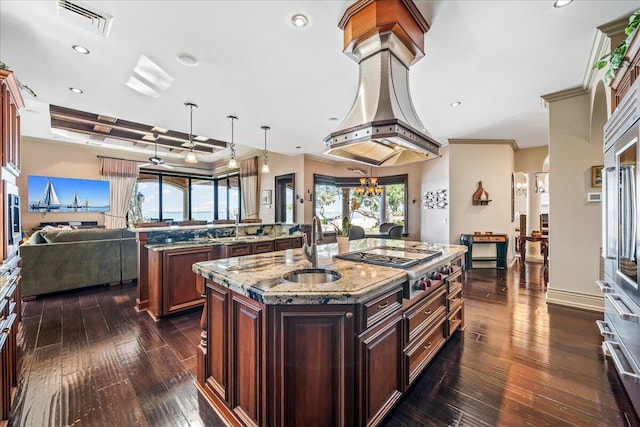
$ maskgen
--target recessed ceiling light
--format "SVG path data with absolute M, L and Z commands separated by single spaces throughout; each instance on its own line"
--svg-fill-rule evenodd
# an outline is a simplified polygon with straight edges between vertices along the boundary
M 331 117 L 327 120 L 332 121 L 336 121 L 339 119 L 335 117 Z
M 566 6 L 571 3 L 572 3 L 573 0 L 556 0 L 554 3 L 554 7 L 556 8 L 560 8 Z
M 178 53 L 177 56 L 177 61 L 186 66 L 197 66 L 199 62 L 197 58 L 193 55 L 188 53 Z
M 83 90 L 79 89 L 80 88 L 70 87 L 69 90 L 74 93 L 78 94 L 82 94 L 83 92 Z
M 294 147 L 297 149 L 300 149 L 302 147 L 298 145 L 299 146 Z
M 297 14 L 292 17 L 291 21 L 294 26 L 300 28 L 306 26 L 308 23 L 308 19 L 305 15 L 301 14 Z
M 72 48 L 77 52 L 83 54 L 89 54 L 90 52 L 88 49 L 82 46 L 78 45 L 73 45 Z
M 461 104 L 461 102 L 459 101 L 454 101 L 456 102 L 452 102 L 450 105 L 450 106 L 455 108 L 456 107 L 460 106 Z

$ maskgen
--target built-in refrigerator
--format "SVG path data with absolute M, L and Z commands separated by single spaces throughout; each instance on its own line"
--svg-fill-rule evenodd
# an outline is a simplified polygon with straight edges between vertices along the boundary
M 605 126 L 604 164 L 603 175 L 603 238 L 604 280 L 597 282 L 605 297 L 605 311 L 603 320 L 597 322 L 603 338 L 603 349 L 606 355 L 611 358 L 637 413 L 640 414 L 640 290 L 638 284 L 638 257 L 640 241 L 639 219 L 640 181 L 639 167 L 640 163 L 640 78 L 630 90 Z

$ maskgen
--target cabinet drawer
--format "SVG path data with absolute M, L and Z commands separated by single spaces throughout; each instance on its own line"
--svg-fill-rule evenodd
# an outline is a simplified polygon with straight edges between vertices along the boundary
M 389 314 L 402 307 L 402 288 L 398 288 L 374 298 L 366 302 L 361 305 L 361 317 L 362 319 L 360 331 L 366 329 L 383 319 Z
M 241 256 L 246 255 L 250 255 L 251 253 L 251 246 L 250 244 L 246 244 L 244 245 L 231 245 L 228 249 L 228 253 L 229 257 Z
M 423 331 L 430 328 L 433 324 L 445 314 L 446 310 L 446 286 L 441 286 L 434 293 L 417 304 L 405 313 L 405 345 L 410 342 Z
M 503 236 L 490 236 L 489 239 L 490 242 L 505 242 L 506 240 L 507 239 Z
M 423 370 L 441 347 L 446 343 L 446 330 L 447 326 L 446 319 L 443 315 L 433 328 L 417 339 L 415 343 L 405 350 L 405 372 L 406 380 L 405 384 L 409 386 Z
M 255 254 L 270 252 L 274 251 L 274 242 L 272 241 L 269 241 L 265 242 L 261 242 L 253 243 L 252 246 L 252 253 Z
M 490 241 L 490 237 L 486 236 L 474 236 L 473 238 L 473 242 L 486 242 Z
M 457 300 L 459 301 L 454 307 L 452 312 L 448 315 L 447 320 L 448 326 L 447 337 L 451 336 L 457 329 L 464 330 L 465 325 L 464 320 L 464 300 Z
M 458 282 L 453 282 L 455 283 L 450 284 L 449 293 L 447 300 L 447 308 L 449 313 L 453 311 L 459 302 L 463 300 L 462 284 Z

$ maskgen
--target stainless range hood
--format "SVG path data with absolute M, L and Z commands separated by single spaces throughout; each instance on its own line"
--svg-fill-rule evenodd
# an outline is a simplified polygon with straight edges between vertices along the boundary
M 366 2 L 359 1 L 348 9 L 339 24 L 345 33 L 345 53 L 360 65 L 360 81 L 355 101 L 346 118 L 337 130 L 325 138 L 326 154 L 375 166 L 395 166 L 439 157 L 440 144 L 428 134 L 415 111 L 409 91 L 409 67 L 424 56 L 422 47 L 424 34 L 428 29 L 428 25 L 411 0 L 373 0 Z

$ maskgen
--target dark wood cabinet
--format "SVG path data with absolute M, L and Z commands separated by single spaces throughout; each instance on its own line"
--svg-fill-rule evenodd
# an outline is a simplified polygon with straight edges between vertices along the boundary
M 204 299 L 198 290 L 196 284 L 196 275 L 192 270 L 192 265 L 197 262 L 207 261 L 212 258 L 212 247 L 194 248 L 167 251 L 149 251 L 149 314 L 155 319 L 204 304 Z
M 1 111 L 0 120 L 2 132 L 2 165 L 8 169 L 13 174 L 17 176 L 20 171 L 20 117 L 19 110 L 25 106 L 21 96 L 17 82 L 12 72 L 0 69 L 0 102 L 2 106 Z
M 206 369 L 205 380 L 207 385 L 225 404 L 229 405 L 229 366 L 228 361 L 230 357 L 229 322 L 229 304 L 231 292 L 226 288 L 207 281 L 206 291 L 207 322 L 206 363 Z
M 263 358 L 265 353 L 264 346 L 265 331 L 264 306 L 254 301 L 234 293 L 231 298 L 231 326 L 230 331 L 231 355 L 230 359 L 231 409 L 246 425 L 263 425 L 264 403 L 263 398 L 266 393 L 265 365 Z
M 273 239 L 268 241 L 264 241 L 252 243 L 251 248 L 251 253 L 253 254 L 257 254 L 269 252 L 273 252 L 274 250 L 274 243 Z
M 274 242 L 274 250 L 277 251 L 291 249 L 300 248 L 302 245 L 302 241 L 300 237 L 290 237 L 292 238 L 276 239 Z
M 273 406 L 274 421 L 268 425 L 285 426 L 351 426 L 354 422 L 354 386 L 353 382 L 354 310 L 350 305 L 267 306 L 273 322 L 270 326 L 273 345 L 270 354 L 274 361 L 270 376 L 275 386 L 271 395 L 268 399 Z
M 252 255 L 252 244 L 243 242 L 242 243 L 226 244 L 220 247 L 220 258 L 229 258 L 239 256 Z
M 378 425 L 384 417 L 400 398 L 404 390 L 403 365 L 402 357 L 403 343 L 402 335 L 403 325 L 402 312 L 399 307 L 379 325 L 369 329 L 357 337 L 357 390 L 359 419 L 356 425 L 363 426 Z

